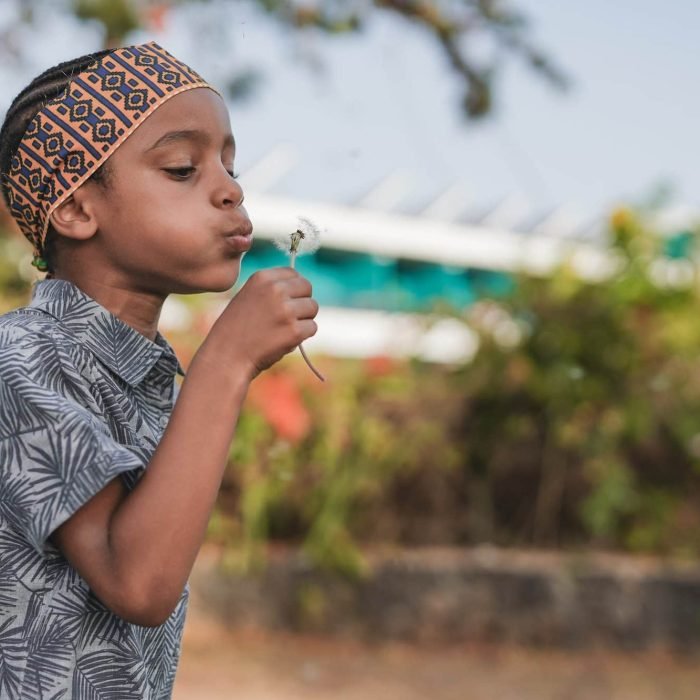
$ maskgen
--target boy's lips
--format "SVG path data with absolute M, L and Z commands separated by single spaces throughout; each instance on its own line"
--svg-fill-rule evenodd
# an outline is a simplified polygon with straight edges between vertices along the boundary
M 227 244 L 234 250 L 239 253 L 247 252 L 252 247 L 252 225 L 248 224 L 234 231 L 225 234 L 224 238 Z

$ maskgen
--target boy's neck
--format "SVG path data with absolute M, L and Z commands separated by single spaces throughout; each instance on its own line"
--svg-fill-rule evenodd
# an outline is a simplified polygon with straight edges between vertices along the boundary
M 161 310 L 165 299 L 155 295 L 131 289 L 103 280 L 88 276 L 77 279 L 66 277 L 57 272 L 52 278 L 69 281 L 111 313 L 149 339 L 155 342 Z

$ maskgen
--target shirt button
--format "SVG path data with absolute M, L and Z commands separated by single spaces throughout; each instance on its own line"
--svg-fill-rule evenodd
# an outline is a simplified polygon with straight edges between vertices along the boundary
M 164 428 L 168 425 L 169 419 L 166 415 L 160 417 L 159 421 L 160 427 Z

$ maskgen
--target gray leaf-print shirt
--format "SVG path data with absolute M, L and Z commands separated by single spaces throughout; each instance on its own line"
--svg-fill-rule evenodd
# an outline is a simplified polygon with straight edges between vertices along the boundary
M 132 490 L 152 456 L 166 426 L 177 394 L 176 374 L 184 374 L 171 347 L 159 332 L 154 343 L 116 317 L 69 281 L 48 279 L 35 283 L 30 304 L 0 316 L 0 700 L 170 699 L 179 656 L 189 590 L 187 585 L 175 610 L 163 626 L 143 627 L 126 622 L 106 608 L 47 538 L 53 531 L 114 478 L 120 478 Z

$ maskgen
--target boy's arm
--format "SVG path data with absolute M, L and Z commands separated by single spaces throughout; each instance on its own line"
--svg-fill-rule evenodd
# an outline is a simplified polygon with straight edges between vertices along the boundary
M 284 267 L 253 276 L 223 313 L 190 364 L 166 430 L 148 466 L 135 488 L 129 494 L 118 477 L 54 531 L 51 539 L 106 606 L 126 620 L 145 626 L 161 624 L 171 614 L 181 595 L 205 535 L 207 525 L 219 489 L 239 414 L 251 379 L 315 332 L 316 303 L 310 297 L 310 283 Z

